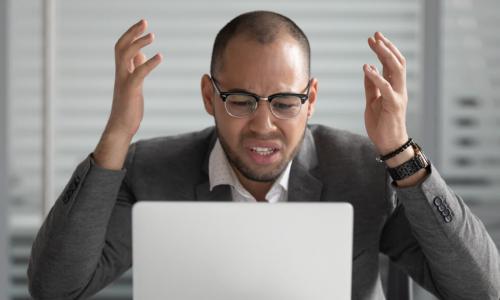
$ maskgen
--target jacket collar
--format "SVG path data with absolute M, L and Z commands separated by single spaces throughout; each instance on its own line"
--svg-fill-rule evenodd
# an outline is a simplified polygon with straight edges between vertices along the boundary
M 306 128 L 302 145 L 291 166 L 288 193 L 288 202 L 297 202 L 320 201 L 322 186 L 321 181 L 317 179 L 318 167 L 318 163 L 314 139 L 310 130 Z M 222 186 L 216 186 L 211 192 L 208 177 L 208 169 L 209 157 L 217 138 L 215 128 L 210 138 L 208 150 L 203 163 L 202 170 L 206 180 L 196 186 L 196 199 L 200 201 L 231 201 L 231 192 L 230 187 L 226 185 Z

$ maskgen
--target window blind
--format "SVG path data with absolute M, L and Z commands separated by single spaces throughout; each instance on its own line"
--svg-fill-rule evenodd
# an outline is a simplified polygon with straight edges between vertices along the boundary
M 472 202 L 490 202 L 499 200 L 500 190 L 500 50 L 500 39 L 498 33 L 500 3 L 496 1 L 449 0 L 444 2 L 444 38 L 442 51 L 443 91 L 441 130 L 442 166 L 441 171 L 459 195 Z

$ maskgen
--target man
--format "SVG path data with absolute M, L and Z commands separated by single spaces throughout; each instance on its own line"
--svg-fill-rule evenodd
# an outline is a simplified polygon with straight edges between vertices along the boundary
M 215 120 L 216 127 L 183 135 L 143 141 L 130 145 L 143 117 L 142 85 L 145 78 L 162 60 L 160 53 L 147 60 L 140 50 L 153 41 L 153 34 L 143 35 L 148 25 L 143 20 L 130 28 L 117 42 L 115 86 L 111 115 L 101 139 L 92 155 L 79 165 L 45 221 L 34 243 L 28 271 L 30 292 L 37 299 L 82 299 L 94 294 L 131 267 L 131 207 L 137 200 L 178 200 L 289 201 L 348 201 L 355 210 L 352 299 L 382 299 L 383 295 L 379 277 L 378 256 L 380 251 L 386 254 L 426 289 L 443 299 L 497 299 L 500 295 L 500 276 L 498 251 L 481 223 L 446 185 L 434 167 L 425 159 L 420 148 L 409 139 L 406 128 L 407 91 L 405 59 L 394 45 L 379 32 L 367 42 L 384 66 L 382 75 L 371 65 L 363 65 L 366 100 L 365 122 L 369 139 L 342 131 L 306 123 L 315 110 L 319 82 L 310 76 L 310 50 L 308 40 L 300 28 L 288 18 L 275 13 L 258 11 L 240 15 L 225 26 L 217 35 L 212 53 L 211 74 L 201 77 L 201 91 L 205 109 Z M 374 161 L 378 154 L 384 163 Z

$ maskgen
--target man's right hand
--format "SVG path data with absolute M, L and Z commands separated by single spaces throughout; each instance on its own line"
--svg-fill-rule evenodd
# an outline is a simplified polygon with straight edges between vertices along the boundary
M 115 46 L 115 66 L 116 64 L 114 90 L 112 108 L 106 127 L 96 148 L 93 154 L 95 162 L 101 167 L 109 169 L 120 170 L 123 166 L 130 142 L 138 130 L 143 117 L 144 108 L 143 85 L 145 77 L 158 65 L 161 63 L 162 57 L 160 53 L 147 60 L 141 49 L 153 41 L 154 35 L 151 33 L 142 36 L 148 26 L 146 20 L 141 20 L 130 28 L 120 37 Z

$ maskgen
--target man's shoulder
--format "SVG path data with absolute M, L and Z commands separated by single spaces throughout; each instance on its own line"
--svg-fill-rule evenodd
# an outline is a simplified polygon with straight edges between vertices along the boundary
M 314 124 L 308 126 L 312 134 L 317 148 L 324 149 L 324 151 L 332 151 L 336 154 L 345 153 L 351 156 L 357 154 L 368 154 L 372 155 L 376 152 L 373 143 L 366 136 L 349 131 L 330 127 L 324 125 Z
M 215 132 L 214 127 L 209 127 L 202 130 L 167 136 L 163 136 L 140 140 L 135 143 L 136 151 L 144 151 L 150 153 L 160 152 L 167 154 L 171 154 L 199 149 L 201 147 L 210 143 L 214 136 Z
M 215 130 L 213 126 L 200 131 L 192 132 L 169 136 L 158 137 L 140 140 L 134 143 L 130 150 L 129 157 L 135 166 L 148 167 L 154 167 L 154 165 L 162 165 L 162 167 L 185 166 L 186 168 L 194 164 L 199 168 L 206 157 L 210 147 L 215 139 Z
M 375 159 L 378 155 L 373 144 L 368 137 L 341 129 L 336 129 L 322 125 L 311 125 L 309 128 L 313 137 L 320 169 L 324 177 L 327 174 L 333 175 L 338 179 L 339 176 L 344 176 L 348 178 L 359 178 L 359 176 L 368 176 L 384 178 L 385 169 L 382 164 L 378 163 Z

